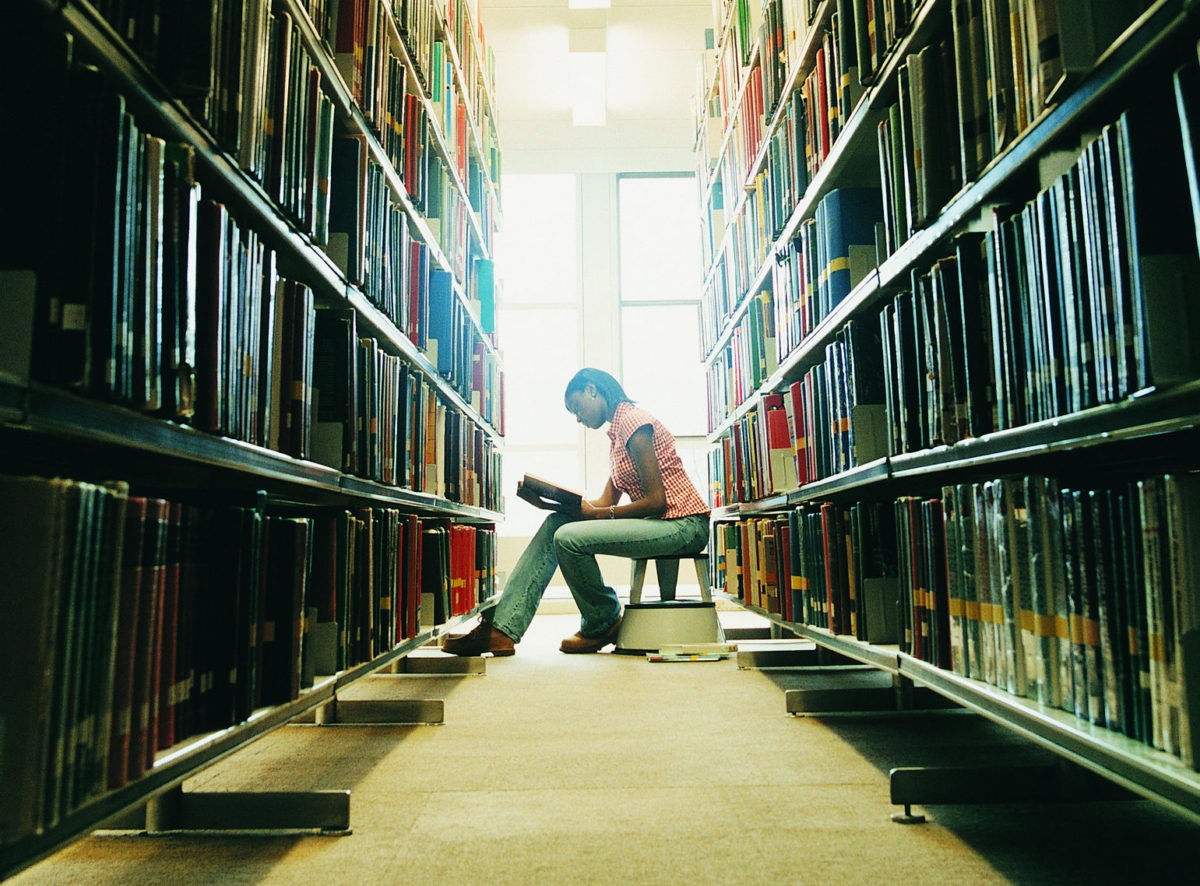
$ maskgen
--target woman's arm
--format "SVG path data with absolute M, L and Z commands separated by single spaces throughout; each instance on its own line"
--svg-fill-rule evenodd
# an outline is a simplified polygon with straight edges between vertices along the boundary
M 581 505 L 581 515 L 586 518 L 601 518 L 608 519 L 610 515 L 609 508 L 617 503 L 620 499 L 620 494 L 616 489 L 610 477 L 601 496 L 593 500 L 582 500 Z

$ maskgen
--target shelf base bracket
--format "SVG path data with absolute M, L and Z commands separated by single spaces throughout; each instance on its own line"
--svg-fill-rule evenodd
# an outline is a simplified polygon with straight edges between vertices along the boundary
M 350 834 L 350 790 L 323 790 L 292 792 L 250 792 L 184 791 L 178 786 L 146 801 L 144 830 L 149 834 L 174 832 L 227 831 L 293 831 L 316 832 L 329 835 Z
M 455 656 L 440 652 L 433 655 L 420 655 L 413 653 L 397 660 L 382 674 L 424 676 L 473 676 L 486 674 L 486 658 L 479 656 Z
M 889 774 L 891 804 L 904 806 L 904 813 L 893 813 L 892 820 L 902 823 L 916 823 L 924 820 L 924 816 L 911 814 L 912 804 L 929 805 L 962 804 L 1105 801 L 1137 798 L 1132 792 L 1091 771 L 1065 760 L 1051 764 L 932 767 L 894 767 Z
M 444 723 L 444 701 L 440 699 L 356 699 L 352 700 L 336 699 L 321 712 L 317 720 L 318 725 L 436 725 Z
M 814 668 L 810 670 L 814 677 L 856 682 L 860 684 L 804 687 L 785 690 L 786 713 L 799 716 L 815 716 L 831 714 L 910 714 L 951 711 L 957 712 L 963 710 L 944 697 L 924 687 L 915 687 L 908 681 L 893 674 L 890 679 L 891 685 L 878 685 L 882 680 L 870 680 L 877 685 L 867 685 L 863 677 L 886 677 L 869 665 Z
M 738 669 L 795 668 L 813 667 L 821 664 L 821 649 L 810 641 L 796 639 L 784 640 L 775 639 L 739 643 L 736 661 Z
M 854 687 L 828 689 L 790 689 L 785 692 L 786 709 L 788 714 L 803 715 L 831 713 L 871 712 L 897 711 L 896 693 L 892 688 Z

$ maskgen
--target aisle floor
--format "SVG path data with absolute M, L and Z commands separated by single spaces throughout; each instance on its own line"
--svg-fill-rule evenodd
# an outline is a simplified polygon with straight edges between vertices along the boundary
M 446 722 L 433 727 L 288 725 L 189 780 L 188 791 L 351 789 L 351 834 L 339 836 L 102 833 L 85 838 L 9 881 L 14 884 L 455 883 L 523 884 L 1002 883 L 1120 883 L 1195 876 L 1199 827 L 1148 801 L 923 807 L 927 824 L 893 823 L 887 772 L 898 765 L 1040 760 L 1049 755 L 976 716 L 964 712 L 820 718 L 788 716 L 783 691 L 806 680 L 794 671 L 739 669 L 735 660 L 656 664 L 628 654 L 562 655 L 557 644 L 579 626 L 575 614 L 540 614 L 513 658 L 487 659 L 486 675 L 457 677 L 375 676 L 353 687 L 355 697 L 443 698 Z M 723 622 L 745 624 L 754 616 L 725 611 Z

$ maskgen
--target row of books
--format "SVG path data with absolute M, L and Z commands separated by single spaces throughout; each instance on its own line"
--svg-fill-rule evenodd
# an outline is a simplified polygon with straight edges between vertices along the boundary
M 816 175 L 828 158 L 832 148 L 864 93 L 855 62 L 854 18 L 836 10 L 830 17 L 828 26 L 822 31 L 820 42 L 816 49 L 812 68 L 796 87 L 804 100 L 806 126 L 802 149 L 807 163 L 810 178 Z M 798 151 L 802 148 L 797 144 L 792 150 Z
M 502 433 L 504 428 L 502 405 L 502 375 L 496 354 L 489 346 L 490 337 L 480 331 L 467 304 L 456 295 L 449 272 L 435 270 L 430 276 L 428 332 L 425 351 L 431 363 L 442 377 L 486 420 Z
M 261 180 L 266 172 L 265 144 L 273 132 L 286 133 L 271 110 L 272 79 L 287 83 L 289 58 L 300 46 L 280 37 L 296 30 L 293 14 L 304 11 L 332 58 L 350 94 L 381 141 L 397 148 L 405 148 L 389 135 L 402 130 L 404 104 L 406 94 L 416 97 L 425 89 L 418 84 L 407 85 L 409 59 L 428 87 L 431 73 L 437 5 L 431 2 L 405 3 L 396 9 L 381 0 L 349 0 L 339 4 L 314 3 L 276 9 L 266 0 L 215 0 L 184 11 L 155 1 L 136 5 L 102 2 L 96 6 L 135 51 L 155 70 L 175 96 L 184 99 L 222 145 L 255 177 Z M 486 70 L 476 63 L 473 70 Z
M 738 309 L 781 227 L 786 222 L 862 93 L 863 78 L 855 70 L 877 71 L 891 44 L 873 49 L 871 23 L 888 20 L 893 42 L 908 24 L 912 9 L 892 9 L 893 3 L 840 2 L 809 73 L 790 96 L 779 97 L 788 104 L 771 139 L 767 163 L 751 184 L 751 193 L 730 220 L 721 209 L 720 222 L 730 224 L 730 234 L 714 257 L 716 270 L 705 293 L 706 343 L 714 342 L 726 317 Z M 962 66 L 991 64 L 984 54 L 957 64 L 955 51 L 958 44 L 952 40 L 927 45 L 897 67 L 898 98 L 879 125 L 878 153 L 882 183 L 882 216 L 876 209 L 861 217 L 865 233 L 858 242 L 874 247 L 868 262 L 875 264 L 930 221 L 962 185 L 983 169 L 979 164 L 966 169 L 959 147 L 961 96 L 955 96 L 956 76 Z M 1105 10 L 1090 26 L 1089 49 L 1077 41 L 1069 50 L 1074 71 L 1084 70 L 1144 5 L 1133 0 Z M 1005 20 L 1005 28 L 1057 29 L 1057 1 L 1015 3 L 1011 23 Z M 990 155 L 1002 150 L 1033 121 L 1024 113 L 1003 130 L 1005 142 Z M 743 182 L 746 171 L 723 162 L 717 180 Z M 1007 64 L 1016 64 L 1026 47 L 1007 38 Z M 782 258 L 794 245 L 781 248 L 774 264 L 788 264 Z M 867 42 L 856 40 L 859 26 L 867 27 Z M 818 206 L 806 224 L 820 226 Z M 842 76 L 822 76 L 831 63 Z M 880 238 L 869 225 L 882 219 Z M 1051 64 L 1042 70 L 1050 78 Z
M 764 196 L 760 181 L 744 193 L 744 200 L 729 209 L 735 211 L 724 235 L 717 244 L 718 251 L 712 268 L 707 276 L 700 302 L 701 320 L 701 345 L 704 354 L 710 354 L 718 339 L 722 328 L 750 295 L 750 288 L 756 269 L 760 268 L 767 256 L 770 244 L 764 232 L 764 217 L 760 211 Z
M 709 414 L 709 431 L 713 430 L 732 414 L 749 396 L 774 373 L 778 366 L 775 323 L 776 316 L 772 293 L 769 287 L 764 287 L 750 303 L 725 345 L 706 368 Z
M 937 218 L 942 208 L 960 189 L 964 182 L 958 147 L 959 120 L 954 91 L 955 56 L 953 43 L 943 41 L 927 44 L 900 64 L 897 73 L 897 100 L 888 106 L 886 115 L 877 126 L 878 158 L 882 186 L 884 234 L 881 253 L 891 255 L 915 233 Z
M 1181 472 L 1094 486 L 1036 474 L 944 486 L 939 497 L 904 496 L 892 502 L 823 503 L 796 507 L 783 514 L 718 524 L 716 541 L 727 592 L 782 619 L 849 635 L 876 645 L 894 644 L 914 657 L 1120 733 L 1180 758 L 1187 767 L 1198 768 L 1196 684 L 1200 679 L 1193 647 L 1197 626 L 1196 573 L 1200 548 L 1200 474 Z
M 777 341 L 781 361 L 801 343 L 850 293 L 875 267 L 879 215 L 878 190 L 871 188 L 840 188 L 829 191 L 818 203 L 813 218 L 803 221 L 797 230 L 794 246 L 790 246 L 786 261 L 780 261 L 775 268 L 777 327 L 784 332 Z
M 1181 758 L 1188 767 L 1197 768 L 1196 669 L 1193 653 L 1197 606 L 1194 575 L 1198 548 L 1200 488 L 1196 474 L 1180 472 L 1102 486 L 1072 484 L 1055 478 L 1027 476 L 943 488 L 948 560 L 948 604 L 953 670 L 1117 731 Z
M 433 624 L 421 621 L 422 607 L 440 621 L 468 612 L 494 592 L 494 529 L 417 518 L 389 508 L 268 510 L 261 495 L 249 500 L 210 494 L 169 499 L 131 494 L 128 485 L 5 475 L 0 481 L 8 507 L 0 539 L 10 576 L 3 605 L 10 668 L 0 700 L 6 731 L 0 758 L 0 780 L 6 800 L 0 816 L 0 842 L 42 831 L 101 795 L 140 777 L 154 765 L 156 753 L 189 737 L 244 722 L 256 708 L 296 700 L 317 674 L 331 674 L 374 658 Z
M 753 263 L 736 276 L 753 278 L 759 264 L 803 197 L 809 183 L 822 166 L 836 138 L 865 92 L 857 67 L 856 28 L 865 28 L 873 45 L 874 3 L 838 3 L 821 35 L 808 73 L 788 95 L 783 92 L 792 61 L 785 47 L 795 45 L 796 33 L 807 34 L 808 18 L 797 25 L 793 6 L 776 0 L 765 5 L 759 38 L 759 64 L 747 69 L 741 107 L 736 116 L 738 129 L 721 157 L 712 160 L 714 135 L 705 139 L 701 169 L 715 171 L 714 180 L 755 188 L 762 196 L 756 205 L 747 204 L 743 212 L 758 215 L 756 230 L 762 246 L 746 250 L 743 260 Z M 751 177 L 762 140 L 769 142 L 765 165 Z M 708 121 L 723 121 L 725 117 L 705 108 L 705 131 L 718 129 Z M 744 291 L 735 288 L 733 301 Z M 901 29 L 907 18 L 900 14 Z M 777 124 L 768 128 L 777 115 Z
M 328 241 L 330 168 L 334 122 L 333 102 L 323 89 L 320 70 L 309 54 L 303 37 L 290 14 L 282 9 L 269 17 L 267 36 L 269 51 L 264 117 L 262 122 L 265 159 L 261 182 L 264 191 L 284 212 L 297 229 L 309 235 L 315 244 L 324 246 Z
M 823 362 L 808 370 L 784 391 L 759 394 L 755 403 L 721 437 L 710 464 L 721 504 L 747 502 L 796 489 L 803 484 L 839 474 L 887 455 L 887 433 L 882 374 L 876 356 L 880 344 L 875 324 L 850 320 L 825 349 Z
M 1169 386 L 1195 378 L 1200 371 L 1188 347 L 1180 347 L 1177 330 L 1195 326 L 1195 310 L 1185 288 L 1199 273 L 1187 191 L 1179 187 L 1186 170 L 1176 128 L 1144 110 L 1165 104 L 1166 89 L 1135 111 L 1128 111 L 1083 146 L 1077 158 L 1025 207 L 997 211 L 995 230 L 958 236 L 954 255 L 939 260 L 926 272 L 913 274 L 910 291 L 900 292 L 881 314 L 893 453 L 911 451 L 1053 418 L 1125 398 L 1145 388 Z
M 481 113 L 487 104 L 493 91 L 495 61 L 493 52 L 486 38 L 482 21 L 475 6 L 466 0 L 451 0 L 444 4 L 445 21 L 442 29 L 448 41 L 453 47 L 459 63 L 465 97 L 476 116 L 489 121 L 489 116 Z
M 890 503 L 864 502 L 845 505 L 826 503 L 793 508 L 781 514 L 715 524 L 714 535 L 718 567 L 727 593 L 786 622 L 804 624 L 880 644 L 898 644 L 903 633 L 900 537 L 897 532 L 897 508 Z
M 274 252 L 266 248 L 254 230 L 239 223 L 225 205 L 205 198 L 195 176 L 195 156 L 190 146 L 168 142 L 140 130 L 120 95 L 108 89 L 98 69 L 80 64 L 70 69 L 67 102 L 81 112 L 67 126 L 82 153 L 65 167 L 48 211 L 65 225 L 50 255 L 44 246 L 30 254 L 8 253 L 3 262 L 11 268 L 32 265 L 40 275 L 33 331 L 33 376 L 212 431 L 303 457 L 306 441 L 288 436 L 304 427 L 291 419 L 293 391 L 305 389 L 312 295 L 304 284 L 280 277 Z
M 952 30 L 963 177 L 972 182 L 993 159 L 1013 144 L 1066 89 L 1085 75 L 1114 40 L 1152 4 L 1144 0 L 1119 0 L 1099 5 L 1071 0 L 1022 0 L 974 2 L 960 0 L 952 5 Z
M 322 192 L 322 182 L 327 181 L 328 148 L 333 129 L 333 106 L 321 87 L 321 74 L 306 50 L 292 11 L 285 9 L 274 11 L 267 0 L 216 0 L 186 8 L 158 2 L 130 3 L 100 2 L 96 7 L 133 50 L 157 73 L 174 97 L 181 99 L 219 144 L 252 177 L 294 222 L 321 244 L 322 207 L 328 196 Z M 313 9 L 296 11 L 325 17 L 324 4 L 313 4 Z
M 415 160 L 427 146 L 426 124 L 420 96 L 422 91 L 406 61 L 406 53 L 394 28 L 389 26 L 390 11 L 386 4 L 359 2 L 338 3 L 339 19 L 334 36 L 334 58 L 339 72 L 366 123 L 398 173 L 409 173 L 405 165 L 411 151 Z M 404 177 L 406 188 L 411 192 L 420 192 L 415 173 Z
M 370 157 L 365 135 L 350 135 L 334 140 L 329 255 L 350 281 L 360 286 L 367 298 L 422 351 L 430 348 L 431 325 L 437 325 L 443 338 L 450 322 L 461 341 L 451 354 L 443 344 L 440 354 L 430 354 L 431 362 L 450 361 L 444 371 L 466 400 L 476 396 L 482 403 L 495 404 L 491 392 L 472 386 L 485 383 L 499 374 L 499 358 L 488 345 L 494 343 L 495 280 L 493 262 L 468 249 L 464 205 L 453 190 L 432 189 L 449 199 L 436 210 L 450 215 L 457 245 L 450 270 L 442 269 L 388 183 L 386 171 Z M 474 382 L 469 372 L 449 372 L 452 366 L 469 366 L 477 349 L 484 364 L 481 377 Z M 435 235 L 443 226 L 435 215 L 427 220 Z M 492 408 L 484 417 L 499 422 L 499 414 Z M 430 299 L 437 298 L 438 305 L 431 308 Z
M 414 228 L 405 210 L 394 200 L 382 167 L 370 161 L 363 137 L 348 136 L 335 142 L 334 230 L 330 252 L 351 280 L 357 280 L 370 301 L 429 358 L 437 371 L 445 377 L 466 401 L 479 405 L 480 415 L 498 429 L 503 426 L 499 389 L 501 368 L 494 348 L 494 267 L 489 259 L 475 258 L 464 270 L 468 296 L 465 302 L 450 272 L 439 267 L 428 246 L 414 235 Z
M 322 308 L 316 312 L 312 380 L 312 459 L 351 475 L 483 508 L 498 509 L 501 503 L 499 453 L 493 438 L 482 426 L 449 404 L 428 378 L 402 357 L 385 351 L 374 338 L 359 335 L 357 312 L 348 308 Z
M 304 458 L 310 453 L 314 294 L 306 284 L 279 275 L 276 255 L 223 204 L 206 198 L 196 177 L 194 149 L 141 132 L 120 95 L 109 89 L 98 69 L 78 64 L 70 69 L 68 103 L 81 112 L 67 126 L 85 150 L 66 170 L 48 213 L 69 233 L 56 240 L 52 256 L 42 244 L 27 252 L 16 242 L 2 260 L 8 267 L 36 263 L 40 277 L 33 343 L 33 377 L 83 391 L 213 432 Z M 465 400 L 478 405 L 495 428 L 500 422 L 499 363 L 474 324 L 457 310 L 455 345 L 442 351 L 456 369 L 451 379 Z M 401 329 L 421 347 L 428 333 L 428 248 L 408 237 L 397 254 L 415 258 L 394 288 L 405 293 L 405 309 L 416 296 L 417 316 L 393 311 Z M 492 304 L 488 274 L 475 274 L 478 302 Z M 391 215 L 405 234 L 404 214 Z M 362 138 L 336 141 L 362 148 Z M 335 176 L 338 192 L 352 187 Z M 383 303 L 382 295 L 371 289 L 374 302 Z
M 723 349 L 727 353 L 711 360 L 709 374 L 717 377 L 710 385 L 710 430 L 717 425 L 759 387 L 818 324 L 836 308 L 875 266 L 877 224 L 879 217 L 879 193 L 876 189 L 843 188 L 830 191 L 817 205 L 815 217 L 802 223 L 786 252 L 778 254 L 769 282 L 749 305 Z M 713 301 L 720 287 L 712 286 L 701 300 L 701 323 L 703 344 L 710 352 L 722 332 L 724 304 Z
M 147 52 L 187 71 L 184 76 L 163 75 L 173 94 L 189 103 L 223 146 L 297 225 L 323 246 L 334 114 L 317 66 L 307 52 L 294 11 L 272 9 L 264 0 L 221 0 L 196 11 L 164 11 L 162 28 L 173 43 Z M 336 5 L 327 17 L 326 47 L 366 121 L 416 206 L 440 221 L 443 249 L 462 280 L 469 251 L 465 238 L 467 212 L 489 210 L 478 226 L 488 242 L 494 209 L 490 188 L 469 203 L 460 193 L 480 176 L 467 176 L 467 140 L 431 122 L 426 89 L 413 76 L 395 24 L 391 5 L 373 0 L 357 0 Z M 406 4 L 401 16 L 419 31 L 432 36 L 436 9 L 433 3 Z M 155 18 L 114 6 L 110 13 L 144 32 Z M 213 38 L 175 47 L 187 35 L 209 33 Z M 450 153 L 444 162 L 431 147 L 437 137 Z M 493 166 L 495 157 L 484 157 L 475 165 L 481 169 Z M 466 129 L 465 108 L 451 116 Z M 445 161 L 460 167 L 456 177 L 447 170 Z M 426 58 L 423 69 L 427 83 L 432 59 Z
M 1064 87 L 1090 69 L 1103 50 L 1149 5 L 1141 0 L 1125 0 L 1098 8 L 1068 0 L 1020 0 L 1008 3 L 959 1 L 951 4 L 951 37 L 927 44 L 897 67 L 897 98 L 878 127 L 878 149 L 885 204 L 886 254 L 891 254 L 915 232 L 927 226 L 963 184 L 976 180 L 994 159 L 1010 147 L 1059 98 Z M 1072 24 L 1064 34 L 1061 23 L 1065 20 Z
M 447 42 L 435 40 L 431 46 L 430 97 L 433 116 L 439 121 L 439 128 L 444 138 L 444 146 L 450 155 L 448 159 L 453 170 L 461 182 L 465 182 L 467 178 L 469 127 L 466 102 L 460 97 L 460 86 L 455 75 L 454 55 Z
M 1195 309 L 1184 290 L 1199 271 L 1187 189 L 1179 187 L 1187 168 L 1177 126 L 1160 123 L 1175 120 L 1171 91 L 1165 83 L 1075 151 L 1064 155 L 1050 185 L 1022 207 L 997 207 L 990 214 L 995 229 L 961 234 L 954 240 L 955 253 L 912 275 L 909 288 L 894 295 L 879 314 L 879 356 L 865 362 L 884 367 L 887 454 L 910 452 L 1049 419 L 1123 399 L 1148 387 L 1165 387 L 1196 378 L 1200 368 L 1173 331 L 1195 326 Z M 779 255 L 772 283 L 773 322 L 763 322 L 753 302 L 721 355 L 710 363 L 710 419 L 714 427 L 731 414 L 845 296 L 871 262 L 873 234 L 878 231 L 878 191 L 836 188 L 819 203 L 815 218 L 801 225 L 788 251 Z M 701 305 L 709 339 L 715 337 L 714 310 Z M 774 358 L 757 356 L 775 343 Z
M 853 48 L 848 47 L 843 51 L 850 57 L 847 66 L 855 72 L 860 83 L 865 86 L 873 84 L 900 39 L 907 33 L 924 0 L 837 0 L 837 15 L 844 21 L 853 20 Z
M 427 45 L 416 58 L 405 48 L 415 45 L 395 25 L 390 4 L 372 0 L 358 0 L 340 5 L 335 57 L 341 72 L 373 133 L 377 136 L 392 165 L 401 176 L 412 202 L 438 230 L 439 241 L 460 279 L 468 251 L 465 246 L 466 214 L 472 210 L 481 214 L 479 229 L 485 232 L 485 249 L 489 249 L 494 199 L 486 177 L 469 171 L 490 169 L 493 156 L 472 158 L 471 145 L 478 143 L 482 152 L 481 135 L 471 139 L 469 129 L 474 125 L 461 92 L 458 63 L 462 61 L 437 34 L 432 22 L 437 11 L 434 4 L 415 4 L 410 26 L 427 35 Z M 481 103 L 470 108 L 478 118 L 487 118 L 487 106 Z M 407 59 L 419 68 L 410 72 Z

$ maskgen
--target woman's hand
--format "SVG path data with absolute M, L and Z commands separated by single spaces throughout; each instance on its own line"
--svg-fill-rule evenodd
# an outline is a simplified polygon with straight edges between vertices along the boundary
M 596 519 L 599 514 L 599 510 L 595 504 L 591 501 L 584 499 L 580 505 L 581 516 L 585 519 Z

